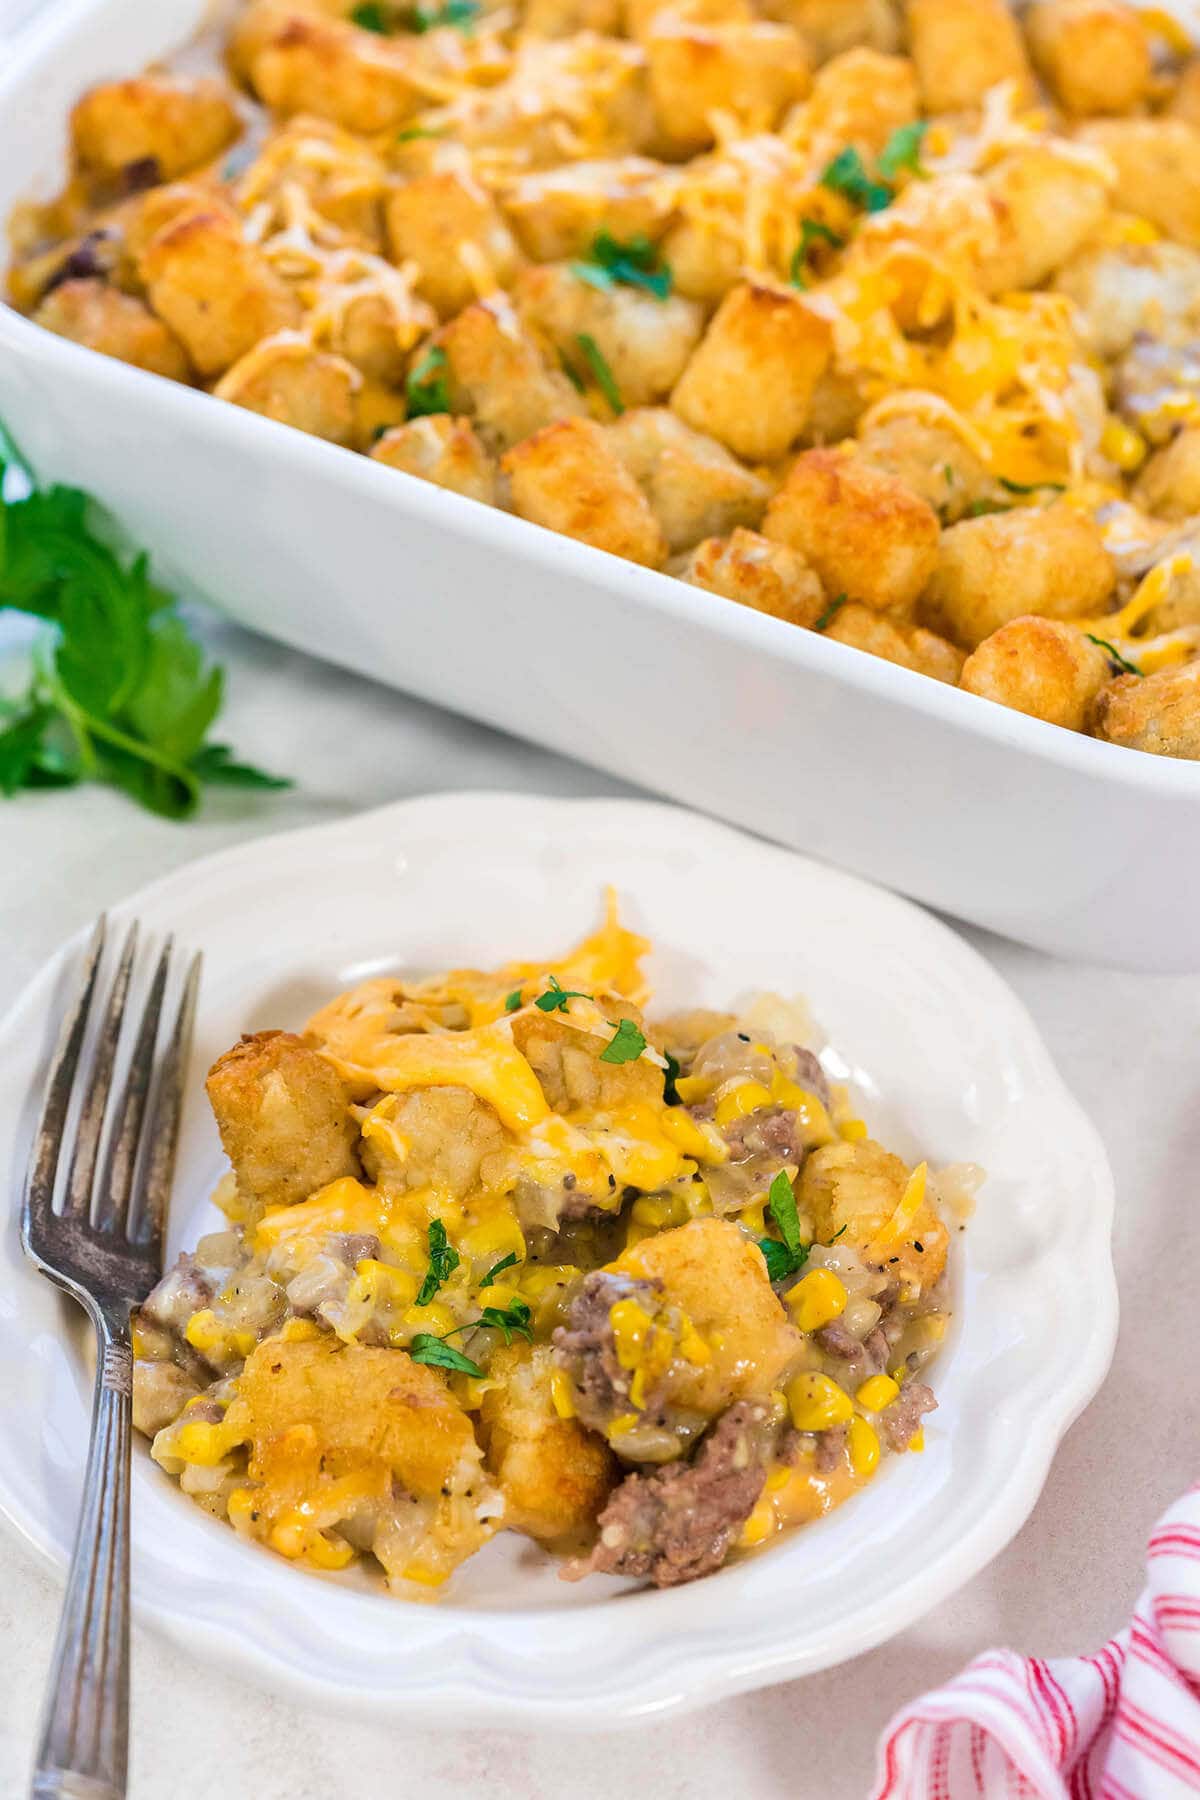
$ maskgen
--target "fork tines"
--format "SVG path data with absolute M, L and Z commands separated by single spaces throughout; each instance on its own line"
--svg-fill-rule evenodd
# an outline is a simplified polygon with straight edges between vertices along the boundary
M 191 958 L 158 1055 L 165 1000 L 179 959 L 170 936 L 162 946 L 140 1006 L 129 1005 L 140 936 L 136 921 L 129 925 L 88 1056 L 84 1053 L 97 1004 L 107 928 L 102 916 L 92 934 L 75 994 L 63 1022 L 49 1072 L 43 1108 L 35 1136 L 22 1221 L 24 1248 L 47 1272 L 100 1298 L 139 1300 L 157 1278 L 201 961 L 199 953 Z M 55 1209 L 55 1192 L 61 1167 L 67 1169 L 60 1209 Z

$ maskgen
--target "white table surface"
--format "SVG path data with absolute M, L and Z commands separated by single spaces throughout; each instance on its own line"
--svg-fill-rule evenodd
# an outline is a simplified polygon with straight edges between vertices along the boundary
M 663 1800 L 678 1796 L 788 1796 L 790 1800 L 863 1800 L 871 1781 L 876 1735 L 894 1709 L 994 1642 L 1050 1656 L 1093 1648 L 1124 1623 L 1140 1585 L 1143 1541 L 1158 1512 L 1197 1474 L 1196 1271 L 1200 1264 L 1200 1107 L 1200 979 L 1116 974 L 1062 963 L 975 932 L 969 934 L 1029 1004 L 1069 1084 L 1101 1128 L 1119 1186 L 1116 1248 L 1124 1319 L 1114 1367 L 1102 1391 L 1065 1440 L 1034 1516 L 994 1565 L 905 1636 L 839 1670 L 718 1705 L 707 1716 L 585 1737 L 460 1732 L 346 1719 L 240 1683 L 135 1627 L 132 1800 L 381 1800 L 418 1795 L 424 1800 L 560 1800 L 643 1791 Z M 212 798 L 201 819 L 182 828 L 145 816 L 118 795 L 91 788 L 0 803 L 0 1007 L 65 935 L 142 882 L 221 845 L 424 791 L 474 786 L 586 795 L 623 791 L 605 777 L 223 627 L 209 633 L 230 668 L 230 700 L 222 730 L 242 753 L 297 778 L 296 790 L 280 796 Z M 58 1603 L 58 1581 L 5 1529 L 0 1532 L 0 1795 L 22 1795 Z

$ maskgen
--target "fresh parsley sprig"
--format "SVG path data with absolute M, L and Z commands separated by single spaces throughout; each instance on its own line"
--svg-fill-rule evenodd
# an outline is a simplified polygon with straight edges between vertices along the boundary
M 848 597 L 846 593 L 841 593 L 831 602 L 816 621 L 813 627 L 815 631 L 824 632 L 828 627 L 841 609 L 847 602 Z
M 808 260 L 810 252 L 815 245 L 824 244 L 836 250 L 844 247 L 845 240 L 820 221 L 806 216 L 801 222 L 801 237 L 791 260 L 789 278 L 793 286 L 802 289 L 807 286 Z
M 445 351 L 440 345 L 430 345 L 411 368 L 406 379 L 405 394 L 409 418 L 452 412 L 447 375 L 448 359 Z
M 480 1288 L 485 1288 L 493 1285 L 497 1276 L 506 1269 L 516 1265 L 519 1260 L 517 1253 L 510 1252 L 490 1268 L 479 1284 Z
M 886 209 L 895 197 L 897 178 L 905 170 L 920 178 L 927 175 L 920 162 L 920 153 L 928 127 L 926 121 L 914 121 L 894 129 L 878 155 L 874 177 L 868 170 L 860 152 L 855 146 L 846 146 L 826 167 L 821 177 L 822 185 L 840 194 L 853 205 L 869 214 Z
M 672 271 L 661 259 L 657 248 L 647 237 L 639 236 L 623 242 L 604 229 L 594 237 L 587 259 L 574 262 L 570 265 L 576 277 L 603 291 L 610 290 L 616 284 L 644 290 L 663 302 L 669 297 L 672 285 Z
M 150 811 L 177 821 L 195 813 L 205 784 L 276 790 L 291 783 L 239 760 L 227 745 L 211 742 L 208 734 L 224 700 L 224 673 L 208 661 L 168 591 L 152 582 L 145 553 L 127 563 L 113 547 L 101 512 L 81 489 L 56 485 L 42 490 L 0 427 L 0 608 L 21 612 L 43 623 L 31 653 L 31 669 L 23 692 L 0 701 L 0 793 L 10 797 L 22 789 L 72 786 L 89 779 L 116 786 Z
M 593 336 L 586 333 L 579 333 L 575 340 L 596 385 L 614 413 L 620 415 L 625 411 L 624 403 L 612 369 Z
M 430 1303 L 443 1283 L 460 1264 L 459 1254 L 449 1243 L 445 1225 L 440 1218 L 434 1218 L 429 1225 L 427 1235 L 429 1258 L 428 1267 L 415 1301 L 416 1306 L 424 1306 Z
M 759 1247 L 767 1264 L 769 1278 L 773 1284 L 797 1272 L 807 1260 L 810 1247 L 801 1242 L 798 1214 L 791 1182 L 785 1171 L 780 1171 L 773 1179 L 768 1195 L 768 1207 L 780 1231 L 783 1241 L 765 1237 L 759 1240 Z
M 408 1353 L 413 1361 L 449 1371 L 461 1373 L 477 1378 L 483 1378 L 484 1370 L 462 1352 L 435 1334 L 417 1333 L 408 1345 Z
M 647 1046 L 647 1038 L 633 1020 L 624 1017 L 616 1025 L 614 1036 L 599 1054 L 600 1061 L 612 1064 L 623 1064 L 638 1059 Z
M 1144 670 L 1123 655 L 1110 641 L 1091 633 L 1084 633 L 1085 637 L 1104 651 L 1109 658 L 1114 674 L 1132 674 L 1139 677 L 1144 677 Z
M 377 35 L 388 36 L 404 33 L 423 34 L 434 29 L 452 27 L 467 33 L 473 30 L 482 10 L 481 0 L 446 0 L 439 6 L 418 5 L 411 7 L 398 7 L 387 4 L 382 0 L 362 0 L 348 15 L 352 23 Z
M 563 989 L 555 977 L 551 974 L 547 977 L 549 985 L 548 990 L 534 999 L 534 1006 L 546 1014 L 556 1011 L 566 1012 L 569 998 L 579 997 L 592 1000 L 592 996 L 581 991 Z

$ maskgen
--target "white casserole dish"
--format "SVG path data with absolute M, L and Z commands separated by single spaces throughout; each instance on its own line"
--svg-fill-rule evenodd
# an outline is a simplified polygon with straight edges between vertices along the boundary
M 1127 751 L 1052 727 L 623 561 L 55 337 L 0 305 L 0 412 L 40 472 L 90 489 L 151 552 L 163 577 L 220 605 L 246 626 L 599 766 L 882 882 L 963 918 L 1060 954 L 1162 971 L 1200 968 L 1200 766 Z M 98 80 L 134 71 L 186 41 L 204 16 L 201 0 L 68 0 L 37 19 L 7 48 L 0 73 L 0 217 L 26 196 L 52 194 L 63 174 L 67 112 L 80 91 Z

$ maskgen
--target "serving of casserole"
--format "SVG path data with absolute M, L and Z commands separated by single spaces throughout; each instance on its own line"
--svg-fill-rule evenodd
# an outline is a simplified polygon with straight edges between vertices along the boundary
M 937 1403 L 922 1374 L 949 1325 L 948 1243 L 971 1209 L 978 1170 L 914 1168 L 876 1142 L 812 1050 L 805 1009 L 762 994 L 734 1013 L 692 1008 L 647 1024 L 643 940 L 619 926 L 611 897 L 607 922 L 565 957 L 409 980 L 375 976 L 325 1005 L 299 1034 L 267 1030 L 243 1037 L 209 1071 L 208 1094 L 232 1168 L 217 1197 L 229 1228 L 206 1236 L 165 1275 L 135 1320 L 135 1424 L 153 1438 L 153 1456 L 202 1507 L 289 1559 L 329 1571 L 370 1553 L 399 1593 L 434 1589 L 499 1530 L 510 1529 L 566 1556 L 569 1577 L 596 1571 L 672 1586 L 701 1577 L 789 1525 L 823 1515 L 872 1478 L 887 1453 L 923 1450 L 922 1419 Z

